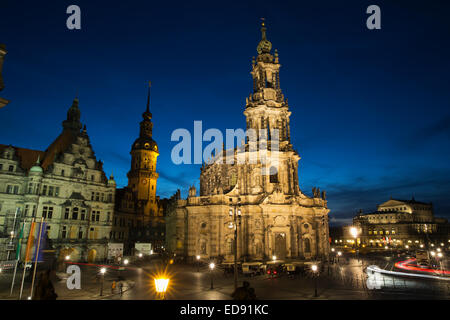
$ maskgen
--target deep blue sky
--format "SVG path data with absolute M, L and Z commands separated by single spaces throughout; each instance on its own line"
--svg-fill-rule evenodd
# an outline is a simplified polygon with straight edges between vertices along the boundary
M 340 223 L 353 216 L 358 209 L 371 210 L 389 197 L 433 201 L 437 215 L 450 217 L 450 150 L 449 146 L 450 126 L 450 23 L 446 1 L 232 1 L 121 1 L 36 1 L 0 0 L 0 43 L 6 43 L 8 52 L 3 72 L 6 87 L 1 96 L 11 100 L 10 105 L 0 110 L 0 143 L 45 150 L 61 131 L 61 124 L 74 97 L 78 93 L 82 115 L 97 157 L 103 161 L 107 176 L 113 171 L 119 187 L 127 184 L 126 175 L 130 165 L 130 149 L 139 132 L 139 123 L 146 104 L 147 81 L 152 80 L 151 108 L 154 124 L 154 138 L 161 149 L 157 169 L 160 173 L 157 194 L 169 198 L 179 187 L 185 197 L 190 184 L 198 185 L 199 165 L 174 165 L 169 157 L 175 143 L 170 141 L 171 132 L 178 127 L 193 131 L 193 120 L 203 120 L 203 128 L 241 128 L 245 126 L 244 110 L 245 98 L 252 91 L 251 62 L 260 38 L 260 17 L 266 17 L 268 38 L 279 52 L 281 65 L 281 85 L 291 107 L 291 127 L 292 143 L 301 156 L 299 174 L 300 188 L 310 196 L 312 185 L 327 190 L 332 224 Z M 71 4 L 80 5 L 82 14 L 82 29 L 74 32 L 66 28 L 66 7 Z M 366 7 L 372 4 L 380 5 L 382 15 L 382 29 L 371 31 L 366 28 Z

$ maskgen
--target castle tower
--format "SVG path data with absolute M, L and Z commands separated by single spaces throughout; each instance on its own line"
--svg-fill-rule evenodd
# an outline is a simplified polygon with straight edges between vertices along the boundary
M 127 175 L 128 177 L 128 186 L 134 195 L 137 202 L 139 212 L 143 213 L 144 217 L 149 217 L 156 216 L 158 212 L 157 208 L 156 190 L 158 175 L 156 171 L 157 158 L 159 154 L 157 144 L 152 137 L 152 131 L 153 125 L 152 120 L 152 114 L 149 109 L 150 99 L 150 83 L 149 83 L 147 103 L 146 111 L 142 115 L 143 119 L 140 124 L 140 134 L 133 144 L 130 152 L 132 157 L 131 168 Z
M 80 121 L 80 116 L 79 101 L 76 97 L 73 101 L 72 105 L 69 109 L 67 113 L 67 118 L 62 123 L 64 131 L 69 130 L 70 130 L 75 134 L 79 133 L 82 127 L 82 125 Z

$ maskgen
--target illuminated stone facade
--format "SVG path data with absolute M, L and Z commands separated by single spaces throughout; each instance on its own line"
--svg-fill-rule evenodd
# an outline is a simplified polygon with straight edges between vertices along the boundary
M 413 198 L 410 200 L 405 200 L 391 199 L 377 206 L 377 211 L 368 213 L 360 213 L 353 218 L 353 226 L 359 231 L 356 240 L 357 245 L 367 247 L 395 247 L 404 249 L 405 246 L 412 247 L 418 247 L 433 243 L 437 244 L 449 242 L 449 225 L 446 219 L 434 217 L 433 208 L 433 204 L 417 201 Z M 350 229 L 352 226 L 343 227 L 342 237 L 331 240 L 336 244 L 341 244 L 350 246 L 354 245 L 355 238 L 350 235 Z
M 238 236 L 237 254 L 240 260 L 260 260 L 271 259 L 274 255 L 279 259 L 315 259 L 327 257 L 329 250 L 328 223 L 328 210 L 325 192 L 313 188 L 313 197 L 308 197 L 299 189 L 298 172 L 298 163 L 300 156 L 293 148 L 290 140 L 289 105 L 280 88 L 279 71 L 280 67 L 278 53 L 271 54 L 271 44 L 266 38 L 266 27 L 262 26 L 262 39 L 257 47 L 258 55 L 252 62 L 253 93 L 247 98 L 245 112 L 247 129 L 254 129 L 258 132 L 264 132 L 255 140 L 247 139 L 239 148 L 224 150 L 215 154 L 210 163 L 202 166 L 200 178 L 200 196 L 194 186 L 190 188 L 188 197 L 185 201 L 177 194 L 167 213 L 167 234 L 166 243 L 170 251 L 190 259 L 199 254 L 203 258 L 217 258 L 232 262 L 234 255 L 234 228 L 229 225 L 233 220 L 229 213 L 230 209 L 234 210 L 239 201 L 241 214 Z M 278 152 L 273 146 L 270 141 L 277 133 L 279 137 Z M 260 147 L 266 143 L 268 147 L 266 162 L 261 161 L 265 149 Z M 246 159 L 261 159 L 254 163 L 247 161 L 238 161 L 240 156 Z
M 112 177 L 108 180 L 103 170 L 103 163 L 97 160 L 85 127 L 82 129 L 78 99 L 75 99 L 67 114 L 67 118 L 63 123 L 63 131 L 45 151 L 33 150 L 4 145 L 0 145 L 0 231 L 3 242 L 0 246 L 0 259 L 8 259 L 7 247 L 11 249 L 9 235 L 14 230 L 18 236 L 21 225 L 25 222 L 25 237 L 22 243 L 26 243 L 32 217 L 39 221 L 43 216 L 47 224 L 46 233 L 53 244 L 60 259 L 69 254 L 72 261 L 90 261 L 103 260 L 106 256 L 106 249 L 110 236 L 114 208 L 115 182 Z M 8 258 L 13 259 L 15 253 L 12 249 Z M 12 248 L 17 245 L 17 236 L 12 243 Z M 22 244 L 22 255 L 26 246 Z

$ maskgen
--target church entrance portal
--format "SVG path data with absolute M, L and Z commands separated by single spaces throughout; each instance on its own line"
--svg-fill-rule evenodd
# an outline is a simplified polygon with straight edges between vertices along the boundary
M 286 237 L 285 233 L 277 233 L 275 236 L 275 255 L 277 258 L 275 259 L 285 259 L 286 257 Z

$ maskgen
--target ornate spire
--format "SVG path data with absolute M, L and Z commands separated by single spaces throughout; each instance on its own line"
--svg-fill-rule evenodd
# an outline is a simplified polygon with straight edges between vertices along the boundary
M 146 111 L 142 114 L 143 120 L 140 124 L 140 137 L 152 137 L 152 130 L 153 124 L 151 120 L 152 118 L 152 114 L 149 109 L 150 101 L 150 89 L 151 83 L 149 80 L 149 83 L 147 101 Z
M 80 122 L 80 111 L 78 106 L 79 102 L 78 98 L 75 98 L 72 104 L 67 113 L 67 119 L 63 121 L 63 126 L 64 130 L 71 130 L 75 132 L 75 133 L 79 133 L 80 129 L 82 128 L 82 124 Z
M 267 30 L 265 26 L 265 18 L 260 18 L 262 19 L 262 23 L 261 32 L 262 39 L 259 43 L 257 47 L 257 51 L 259 55 L 267 53 L 271 54 L 270 53 L 272 46 L 271 42 L 267 40 L 266 35 L 266 30 Z
M 146 111 L 144 112 L 142 116 L 143 116 L 144 120 L 148 119 L 149 121 L 152 117 L 152 115 L 149 109 L 150 101 L 150 93 L 151 81 L 149 81 L 148 93 L 147 102 Z
M 266 37 L 266 30 L 267 30 L 265 26 L 265 18 L 261 18 L 262 22 L 261 24 L 262 28 L 261 27 L 262 38 L 263 40 L 267 40 Z

